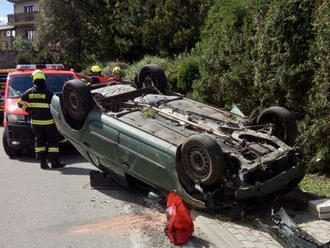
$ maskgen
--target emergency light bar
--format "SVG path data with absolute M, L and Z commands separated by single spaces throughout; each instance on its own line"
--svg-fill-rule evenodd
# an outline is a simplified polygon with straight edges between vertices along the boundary
M 16 67 L 17 70 L 35 70 L 37 68 L 36 65 L 30 64 L 18 64 Z
M 16 67 L 17 70 L 27 70 L 44 69 L 63 70 L 64 70 L 64 65 L 62 64 L 18 64 Z
M 62 64 L 45 64 L 45 68 L 48 69 L 55 69 L 56 71 L 56 69 L 60 70 L 64 70 L 64 65 Z

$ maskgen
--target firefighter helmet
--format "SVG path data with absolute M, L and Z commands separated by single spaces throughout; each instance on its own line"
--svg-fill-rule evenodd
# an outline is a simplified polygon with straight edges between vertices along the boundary
M 117 74 L 120 75 L 121 73 L 121 68 L 119 66 L 115 66 L 117 67 L 114 67 L 113 72 L 113 74 Z
M 91 67 L 92 74 L 93 73 L 97 73 L 101 72 L 101 68 L 97 65 L 95 65 Z
M 40 79 L 46 80 L 46 76 L 44 72 L 40 70 L 35 70 L 34 72 L 33 70 L 31 77 L 32 75 L 32 81 L 35 82 L 35 80 Z

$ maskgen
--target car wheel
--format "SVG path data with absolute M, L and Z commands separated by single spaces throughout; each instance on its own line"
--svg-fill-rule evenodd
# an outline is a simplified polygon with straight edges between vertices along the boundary
M 291 112 L 290 112 L 286 109 L 282 107 L 277 106 L 273 106 L 273 107 L 268 108 L 261 112 L 257 119 L 257 124 L 266 124 L 268 123 L 273 125 L 273 129 L 271 131 L 271 135 L 273 135 L 285 142 L 287 144 L 291 146 L 293 146 L 296 138 L 297 136 L 297 126 L 295 118 Z
M 94 102 L 92 96 L 88 87 L 84 82 L 80 80 L 74 79 L 75 80 L 70 80 L 65 83 L 63 87 L 63 106 L 66 112 L 75 123 L 83 123 L 88 113 L 93 106 Z
M 205 134 L 197 134 L 189 137 L 186 143 L 183 144 L 182 149 L 182 166 L 188 178 L 193 182 L 199 182 L 203 185 L 211 185 L 217 182 L 223 178 L 225 169 L 224 164 L 223 156 L 221 147 L 216 140 L 209 135 Z
M 148 64 L 146 65 L 145 65 L 141 68 L 136 81 L 137 88 L 140 88 L 144 86 L 154 85 L 160 93 L 164 94 L 166 93 L 167 85 L 167 80 L 166 76 L 164 72 L 158 65 L 152 64 Z
M 3 135 L 2 140 L 5 153 L 11 158 L 19 156 L 21 151 L 18 149 L 13 148 L 9 146 L 6 133 L 7 133 L 6 128 L 3 133 Z

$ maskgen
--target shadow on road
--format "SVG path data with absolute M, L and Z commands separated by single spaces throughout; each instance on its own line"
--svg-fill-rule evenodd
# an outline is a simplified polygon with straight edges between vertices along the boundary
M 54 170 L 59 170 L 62 174 L 67 175 L 88 175 L 92 168 L 92 164 L 90 169 L 88 168 L 83 168 L 78 165 L 84 163 L 88 164 L 89 163 L 77 150 L 72 147 L 68 147 L 68 148 L 62 151 L 61 154 L 61 161 L 65 163 L 67 165 L 63 168 L 57 169 Z
M 88 161 L 76 151 L 73 147 L 69 146 L 66 146 L 65 149 L 61 149 L 60 156 L 60 160 L 66 164 L 66 167 L 57 169 L 50 169 L 55 171 L 59 171 L 63 174 L 68 175 L 88 175 L 91 169 L 92 169 L 92 164 L 90 169 L 81 167 L 80 164 L 84 163 L 88 164 Z M 35 154 L 31 151 L 32 152 L 26 152 L 16 157 L 10 158 L 11 160 L 16 161 L 28 163 L 39 164 L 39 161 L 35 158 Z
M 76 167 L 65 167 L 63 168 L 53 169 L 51 170 L 56 170 L 61 172 L 62 174 L 67 175 L 88 175 L 91 169 L 82 168 Z

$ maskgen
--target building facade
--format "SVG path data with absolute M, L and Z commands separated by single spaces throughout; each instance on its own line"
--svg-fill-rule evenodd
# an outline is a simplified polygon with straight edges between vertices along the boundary
M 6 0 L 14 4 L 14 14 L 7 15 L 8 19 L 8 23 L 5 25 L 0 25 L 0 50 L 12 51 L 13 47 L 13 41 L 17 38 L 25 39 L 34 40 L 36 33 L 35 24 L 37 20 L 37 16 L 39 15 L 39 0 Z
M 11 51 L 15 35 L 15 33 L 14 26 L 6 24 L 4 25 L 0 25 L 0 51 Z
M 8 15 L 8 24 L 14 26 L 15 32 L 15 34 L 17 38 L 21 38 L 33 40 L 35 37 L 35 25 L 37 17 L 39 14 L 39 1 L 37 0 L 8 0 L 8 1 L 13 3 L 14 5 L 14 14 L 12 14 Z

